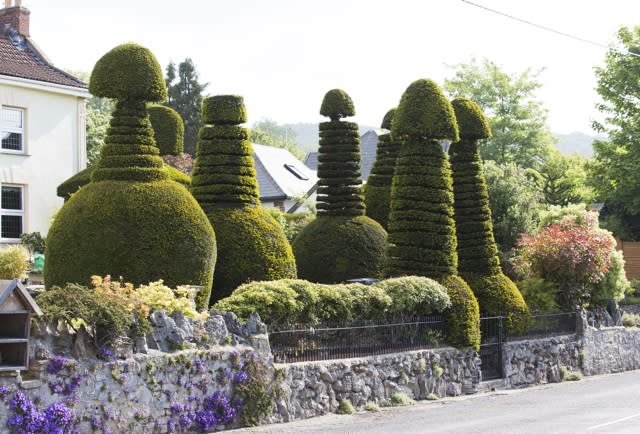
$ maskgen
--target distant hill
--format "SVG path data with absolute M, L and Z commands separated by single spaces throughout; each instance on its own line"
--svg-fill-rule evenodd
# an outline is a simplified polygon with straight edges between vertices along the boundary
M 562 153 L 569 154 L 577 153 L 582 156 L 587 157 L 593 156 L 593 151 L 592 144 L 594 140 L 603 140 L 607 137 L 600 135 L 590 135 L 579 132 L 575 132 L 568 134 L 552 133 L 552 136 L 556 138 L 557 142 L 556 146 Z M 310 123 L 285 124 L 284 126 L 294 130 L 296 134 L 297 147 L 306 153 L 317 151 L 319 138 L 318 128 L 318 124 Z M 360 125 L 360 135 L 375 127 Z
M 568 134 L 551 133 L 558 141 L 556 145 L 560 151 L 566 154 L 570 154 L 577 153 L 582 156 L 587 157 L 593 157 L 593 150 L 592 143 L 596 140 L 606 140 L 606 137 L 601 135 L 590 135 L 579 132 L 575 132 Z
M 293 129 L 296 134 L 297 147 L 302 150 L 305 154 L 311 152 L 317 151 L 319 139 L 319 129 L 318 124 L 310 123 L 298 123 L 294 124 L 286 124 L 283 126 Z M 370 126 L 360 125 L 360 135 L 373 128 L 375 128 Z

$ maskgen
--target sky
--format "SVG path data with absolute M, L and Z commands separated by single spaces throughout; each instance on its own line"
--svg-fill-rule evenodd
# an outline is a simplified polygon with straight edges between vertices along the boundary
M 22 4 L 31 11 L 30 26 L 32 39 L 59 68 L 90 72 L 97 60 L 113 47 L 126 42 L 136 42 L 149 48 L 156 56 L 161 66 L 191 58 L 209 95 L 236 94 L 244 96 L 250 124 L 263 119 L 272 119 L 279 123 L 322 122 L 319 110 L 324 94 L 335 87 L 345 90 L 354 101 L 357 115 L 349 120 L 365 125 L 378 126 L 387 110 L 397 105 L 402 93 L 411 82 L 420 78 L 430 78 L 442 85 L 445 78 L 453 76 L 452 65 L 488 58 L 510 74 L 543 69 L 538 78 L 543 85 L 536 96 L 548 110 L 548 123 L 553 133 L 590 132 L 592 120 L 600 118 L 595 108 L 598 99 L 593 68 L 603 64 L 606 49 L 567 38 L 496 15 L 458 0 L 182 0 L 23 0 Z M 616 31 L 623 25 L 640 25 L 640 0 L 472 0 L 479 4 L 548 27 L 605 45 L 614 41 Z

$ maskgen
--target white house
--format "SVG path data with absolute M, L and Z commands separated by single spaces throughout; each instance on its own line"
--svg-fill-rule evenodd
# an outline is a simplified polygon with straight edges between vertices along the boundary
M 56 195 L 56 186 L 86 167 L 85 102 L 89 96 L 86 83 L 55 67 L 29 37 L 29 10 L 21 5 L 21 0 L 4 0 L 4 8 L 0 9 L 0 179 L 1 194 L 0 201 L 0 244 L 19 242 L 20 234 L 37 231 L 46 234 L 52 214 L 62 206 L 63 200 Z
M 286 213 L 302 212 L 307 211 L 305 203 L 315 201 L 317 182 L 318 178 L 315 171 L 308 168 L 292 154 L 288 150 L 264 145 L 253 144 L 255 169 L 259 188 L 260 200 L 263 207 L 268 208 L 277 208 Z

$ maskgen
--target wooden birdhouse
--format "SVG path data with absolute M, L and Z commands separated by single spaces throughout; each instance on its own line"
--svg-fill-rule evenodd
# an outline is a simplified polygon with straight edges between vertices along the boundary
M 31 315 L 41 316 L 42 312 L 26 289 L 18 279 L 0 282 L 0 371 L 28 370 L 28 351 Z

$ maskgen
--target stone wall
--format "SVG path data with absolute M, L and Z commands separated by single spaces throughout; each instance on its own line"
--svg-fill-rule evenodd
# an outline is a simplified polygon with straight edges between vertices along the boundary
M 439 397 L 460 395 L 462 393 L 473 393 L 479 376 L 479 359 L 474 351 L 464 352 L 451 348 L 444 348 L 436 350 L 419 351 L 334 361 L 312 362 L 275 365 L 283 381 L 277 386 L 275 411 L 271 418 L 272 422 L 291 421 L 336 412 L 340 400 L 347 399 L 358 409 L 364 409 L 367 403 L 373 403 L 384 406 L 394 393 L 402 392 L 414 399 L 425 399 L 431 392 Z
M 580 370 L 583 356 L 583 342 L 574 335 L 568 335 L 542 339 L 508 342 L 503 345 L 503 371 L 506 383 L 511 387 L 520 387 L 561 381 L 560 367 L 563 366 L 571 370 Z
M 582 370 L 585 375 L 596 375 L 627 371 L 640 368 L 640 329 L 626 329 L 623 327 L 612 327 L 599 330 L 595 329 L 591 329 L 586 332 L 582 338 L 584 350 L 584 361 L 582 366 Z

